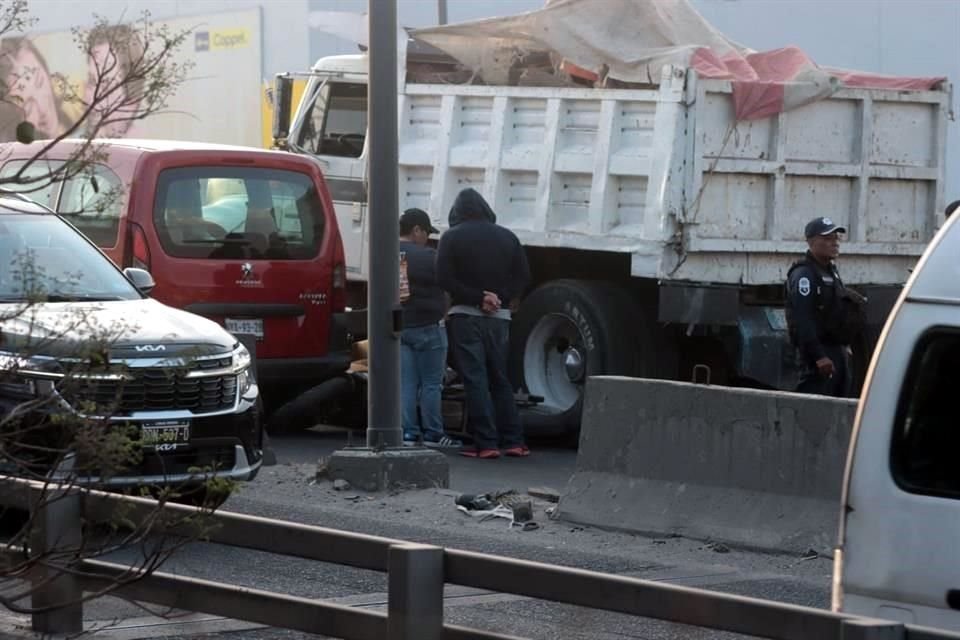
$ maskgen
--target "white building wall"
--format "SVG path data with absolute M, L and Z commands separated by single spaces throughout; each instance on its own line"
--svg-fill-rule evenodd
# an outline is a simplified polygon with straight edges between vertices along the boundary
M 261 7 L 263 48 L 264 53 L 261 72 L 264 77 L 271 77 L 277 72 L 304 67 L 310 59 L 309 34 L 306 26 L 307 0 L 29 0 L 30 13 L 39 20 L 32 28 L 32 32 L 61 31 L 77 26 L 89 26 L 93 20 L 93 13 L 111 20 L 121 21 L 139 18 L 144 9 L 150 11 L 152 19 L 160 19 L 246 10 Z

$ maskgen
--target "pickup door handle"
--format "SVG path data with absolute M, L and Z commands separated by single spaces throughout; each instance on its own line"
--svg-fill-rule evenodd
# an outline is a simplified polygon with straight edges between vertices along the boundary
M 948 606 L 952 609 L 956 610 L 960 610 L 960 589 L 951 589 L 947 591 L 946 598 L 946 602 Z

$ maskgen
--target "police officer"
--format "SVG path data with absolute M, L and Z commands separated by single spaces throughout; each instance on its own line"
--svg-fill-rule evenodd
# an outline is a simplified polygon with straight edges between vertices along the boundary
M 787 278 L 787 318 L 791 341 L 800 353 L 801 377 L 797 392 L 848 398 L 851 391 L 850 345 L 859 329 L 858 322 L 862 316 L 865 299 L 845 288 L 840 278 L 834 260 L 839 256 L 840 236 L 847 231 L 828 218 L 818 217 L 809 222 L 804 229 L 809 249 L 804 257 L 790 268 Z

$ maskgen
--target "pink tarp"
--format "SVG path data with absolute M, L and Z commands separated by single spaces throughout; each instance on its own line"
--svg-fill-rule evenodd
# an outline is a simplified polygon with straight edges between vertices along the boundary
M 946 78 L 928 77 L 902 77 L 818 67 L 803 51 L 795 47 L 787 47 L 782 49 L 718 58 L 710 49 L 700 48 L 691 56 L 690 65 L 703 78 L 732 80 L 735 112 L 737 120 L 757 119 L 771 116 L 828 95 L 840 86 L 900 90 L 930 90 Z
M 544 51 L 597 77 L 632 83 L 658 82 L 665 65 L 692 67 L 701 77 L 731 80 L 737 120 L 764 118 L 825 97 L 844 86 L 905 90 L 930 90 L 945 78 L 906 78 L 820 67 L 796 46 L 758 53 L 727 38 L 710 24 L 685 0 L 548 0 L 544 9 L 524 14 L 415 30 L 412 35 L 448 53 L 466 66 L 477 71 L 488 84 L 506 84 L 510 70 L 523 55 Z

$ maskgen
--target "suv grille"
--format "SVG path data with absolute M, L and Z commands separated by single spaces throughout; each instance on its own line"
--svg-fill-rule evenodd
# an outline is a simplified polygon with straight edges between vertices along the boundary
M 82 377 L 69 377 L 58 385 L 59 392 L 71 406 L 82 413 L 92 413 L 91 404 L 97 414 L 116 416 L 141 411 L 186 410 L 200 414 L 225 410 L 234 406 L 237 389 L 237 374 L 231 373 L 201 377 L 188 377 L 192 374 L 211 370 L 229 368 L 232 363 L 231 356 L 221 358 L 195 361 L 184 367 L 158 367 L 142 368 L 132 367 L 125 370 L 126 380 L 99 380 Z

